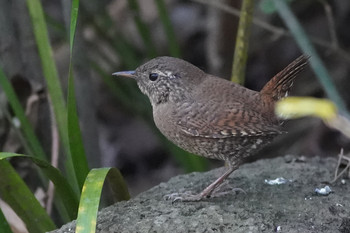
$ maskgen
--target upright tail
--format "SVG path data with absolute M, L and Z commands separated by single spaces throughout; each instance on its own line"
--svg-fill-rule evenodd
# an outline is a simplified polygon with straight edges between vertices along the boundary
M 289 89 L 293 86 L 293 82 L 296 76 L 304 69 L 308 62 L 309 56 L 305 55 L 302 55 L 296 59 L 285 68 L 277 74 L 264 86 L 260 92 L 262 95 L 266 95 L 276 101 L 284 97 L 288 96 Z

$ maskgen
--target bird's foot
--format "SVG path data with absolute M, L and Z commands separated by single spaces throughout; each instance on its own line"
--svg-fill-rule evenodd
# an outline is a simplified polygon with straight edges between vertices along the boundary
M 246 193 L 243 189 L 239 188 L 233 188 L 230 186 L 226 184 L 220 186 L 211 193 L 209 194 L 205 192 L 204 191 L 198 194 L 194 194 L 190 191 L 187 191 L 183 193 L 172 193 L 164 196 L 164 199 L 172 202 L 173 203 L 178 201 L 185 202 L 192 202 L 199 201 L 211 198 L 215 198 L 225 196 L 225 195 L 237 192 L 243 192 L 245 195 Z
M 237 188 L 233 188 L 228 185 L 225 181 L 225 179 L 237 168 L 233 166 L 231 166 L 229 170 L 228 170 L 222 175 L 207 187 L 200 193 L 195 195 L 190 192 L 180 193 L 175 193 L 167 195 L 164 198 L 167 200 L 171 200 L 172 202 L 181 201 L 198 201 L 209 198 L 222 196 L 232 192 L 233 191 L 241 191 L 245 193 L 243 189 Z M 221 190 L 224 188 L 228 189 L 226 188 L 229 187 L 229 190 L 223 191 Z

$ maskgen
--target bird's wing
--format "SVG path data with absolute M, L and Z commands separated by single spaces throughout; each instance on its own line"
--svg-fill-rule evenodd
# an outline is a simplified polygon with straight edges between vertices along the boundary
M 190 104 L 196 106 L 191 106 L 187 112 L 180 112 L 178 115 L 180 120 L 177 123 L 180 130 L 184 133 L 191 136 L 210 138 L 225 138 L 237 136 L 256 136 L 263 135 L 280 134 L 281 132 L 278 124 L 274 124 L 271 120 L 267 119 L 263 116 L 252 109 L 242 107 L 242 105 L 232 106 L 224 111 L 219 111 L 215 105 L 210 103 L 204 104 L 197 103 L 195 104 Z M 196 112 L 192 110 L 196 108 Z

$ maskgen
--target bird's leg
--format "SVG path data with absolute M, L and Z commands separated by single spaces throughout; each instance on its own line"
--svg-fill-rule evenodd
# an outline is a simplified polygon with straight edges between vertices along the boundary
M 221 185 L 224 180 L 237 168 L 230 166 L 228 170 L 216 180 L 207 187 L 199 194 L 200 198 L 201 199 L 205 198 L 211 195 L 216 188 Z
M 206 198 L 210 197 L 214 190 L 216 190 L 231 173 L 236 170 L 237 167 L 235 166 L 230 166 L 228 170 L 222 175 L 207 187 L 200 193 L 195 195 L 191 194 L 188 192 L 181 194 L 177 193 L 168 195 L 167 194 L 166 199 L 171 199 L 173 202 L 178 201 L 199 201 Z

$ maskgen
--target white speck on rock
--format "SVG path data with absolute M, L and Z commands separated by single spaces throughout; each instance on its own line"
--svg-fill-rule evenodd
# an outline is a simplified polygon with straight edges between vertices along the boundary
M 290 182 L 292 182 L 292 180 L 289 180 L 282 177 L 278 177 L 278 178 L 271 180 L 265 179 L 265 183 L 269 184 L 270 185 L 277 185 L 284 184 Z
M 325 186 L 324 188 L 319 188 L 321 189 L 317 188 L 316 187 L 315 192 L 320 195 L 324 195 L 324 196 L 328 195 L 332 192 L 333 192 L 329 186 Z

